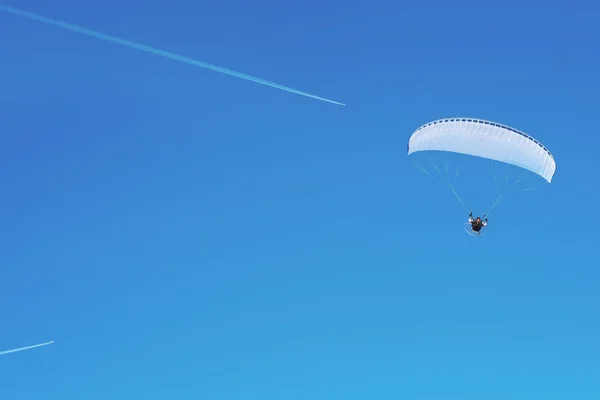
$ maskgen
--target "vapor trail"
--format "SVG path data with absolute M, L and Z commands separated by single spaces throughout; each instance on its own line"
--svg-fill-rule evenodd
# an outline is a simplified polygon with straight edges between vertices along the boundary
M 72 24 L 52 19 L 15 8 L 0 4 L 0 10 L 14 15 L 23 17 L 49 25 L 58 27 L 102 40 L 129 47 L 160 56 L 168 58 L 236 77 L 282 90 L 315 99 L 339 105 L 345 106 L 345 104 L 304 92 L 245 74 L 179 55 L 144 45 L 125 40 L 117 37 L 88 29 Z
M 18 352 L 27 350 L 31 349 L 48 345 L 54 343 L 54 341 L 50 341 L 45 343 L 33 345 L 30 346 L 13 349 L 10 350 L 0 351 L 0 355 L 4 355 L 6 354 Z

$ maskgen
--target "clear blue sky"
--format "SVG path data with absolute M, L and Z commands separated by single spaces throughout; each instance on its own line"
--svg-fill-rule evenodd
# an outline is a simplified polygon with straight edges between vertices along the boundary
M 599 201 L 597 111 L 600 86 L 597 18 L 600 6 L 515 2 L 429 2 L 265 1 L 226 0 L 217 2 L 22 0 L 9 5 L 232 69 L 348 104 L 340 107 L 105 42 L 0 12 L 0 310 L 1 314 L 0 351 L 55 339 L 54 345 L 0 357 L 0 398 L 13 400 L 172 399 L 240 400 L 401 399 L 597 400 L 600 396 L 600 337 L 596 214 Z M 465 211 L 453 197 L 413 167 L 405 155 L 408 136 L 422 123 L 446 116 L 469 116 L 499 121 L 523 130 L 542 141 L 555 155 L 558 167 L 553 184 L 506 201 L 495 210 L 485 237 L 474 238 L 464 233 Z

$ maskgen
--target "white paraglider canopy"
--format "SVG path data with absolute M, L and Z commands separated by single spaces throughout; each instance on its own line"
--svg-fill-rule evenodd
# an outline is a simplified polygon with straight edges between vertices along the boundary
M 535 139 L 522 132 L 510 127 L 493 122 L 470 118 L 448 118 L 430 122 L 418 128 L 411 136 L 408 143 L 408 154 L 421 151 L 444 151 L 458 153 L 485 158 L 514 165 L 535 173 L 550 183 L 556 170 L 555 159 L 545 146 Z

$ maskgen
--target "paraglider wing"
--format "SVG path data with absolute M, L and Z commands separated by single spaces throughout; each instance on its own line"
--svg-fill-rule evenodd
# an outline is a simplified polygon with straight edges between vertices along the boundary
M 468 118 L 451 118 L 434 121 L 419 127 L 411 136 L 408 143 L 408 155 L 420 151 L 444 151 L 458 153 L 485 158 L 514 165 L 532 172 L 538 175 L 550 183 L 556 170 L 555 159 L 545 146 L 533 138 L 522 132 L 504 125 L 484 120 Z

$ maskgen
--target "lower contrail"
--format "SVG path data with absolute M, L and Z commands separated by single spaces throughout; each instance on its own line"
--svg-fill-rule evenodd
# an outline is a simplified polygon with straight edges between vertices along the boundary
M 54 341 L 50 341 L 50 342 L 43 343 L 24 347 L 9 350 L 1 351 L 0 350 L 0 355 L 2 355 L 23 351 L 31 349 L 48 345 L 54 343 Z
M 211 70 L 257 83 L 311 98 L 343 106 L 345 106 L 345 104 L 304 92 L 245 74 L 179 55 L 122 39 L 106 34 L 88 29 L 72 24 L 52 19 L 15 8 L 0 4 L 0 10 L 14 15 L 23 17 L 50 25 L 58 27 L 106 41 L 136 49 L 153 54 Z

